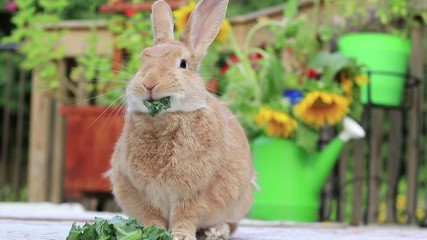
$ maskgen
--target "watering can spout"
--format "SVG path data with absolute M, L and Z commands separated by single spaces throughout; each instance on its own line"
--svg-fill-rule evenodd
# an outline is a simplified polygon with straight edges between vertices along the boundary
M 359 139 L 365 137 L 366 134 L 364 130 L 356 121 L 349 117 L 345 117 L 343 121 L 343 129 L 340 133 L 338 137 L 344 142 L 347 142 L 352 139 Z
M 345 117 L 343 121 L 343 129 L 338 136 L 329 143 L 316 157 L 313 162 L 314 173 L 313 176 L 316 187 L 320 192 L 321 189 L 325 183 L 334 165 L 346 142 L 352 139 L 357 139 L 365 137 L 365 132 L 363 128 L 354 120 L 349 117 Z

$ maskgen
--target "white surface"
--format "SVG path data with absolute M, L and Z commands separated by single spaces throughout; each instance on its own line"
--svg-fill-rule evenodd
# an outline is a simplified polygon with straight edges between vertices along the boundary
M 344 224 L 326 223 L 311 223 L 303 224 L 297 223 L 269 222 L 248 220 L 244 220 L 240 224 L 239 228 L 232 238 L 232 240 L 410 240 L 427 240 L 427 229 L 404 226 L 380 226 L 358 227 L 351 227 Z M 73 222 L 77 221 L 79 225 L 87 221 L 92 221 L 95 216 L 106 218 L 112 218 L 117 213 L 86 212 L 79 204 L 65 204 L 57 205 L 48 203 L 32 204 L 0 203 L 0 240 L 16 240 L 27 239 L 32 240 L 55 239 L 66 239 L 66 238 Z

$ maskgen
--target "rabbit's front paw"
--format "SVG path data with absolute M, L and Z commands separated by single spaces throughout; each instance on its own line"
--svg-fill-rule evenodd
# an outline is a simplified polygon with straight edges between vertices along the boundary
M 230 232 L 230 228 L 228 224 L 227 223 L 223 223 L 216 226 L 211 227 L 206 229 L 199 230 L 198 233 L 198 239 L 201 240 L 226 240 L 229 238 Z
M 181 231 L 177 230 L 179 231 L 173 231 L 172 236 L 173 234 L 173 240 L 196 240 L 196 237 L 193 235 L 189 233 L 183 232 L 185 231 Z

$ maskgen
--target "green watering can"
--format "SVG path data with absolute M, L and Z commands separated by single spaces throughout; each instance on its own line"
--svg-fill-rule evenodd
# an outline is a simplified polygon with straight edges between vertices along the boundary
M 260 191 L 255 191 L 254 203 L 249 214 L 251 218 L 267 220 L 281 220 L 305 222 L 311 222 L 318 221 L 318 215 L 320 203 L 319 195 L 345 143 L 351 139 L 357 139 L 365 136 L 365 131 L 357 122 L 347 116 L 343 121 L 343 131 L 334 139 L 322 151 L 309 154 L 300 147 L 292 140 L 281 138 L 261 137 L 255 140 L 251 144 L 255 168 L 258 174 L 257 181 L 260 187 Z

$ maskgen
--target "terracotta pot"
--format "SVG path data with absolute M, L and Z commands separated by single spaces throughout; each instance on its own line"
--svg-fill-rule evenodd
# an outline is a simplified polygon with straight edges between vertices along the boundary
M 65 162 L 65 175 L 64 198 L 80 198 L 87 194 L 106 193 L 110 193 L 111 189 L 110 182 L 105 176 L 105 172 L 109 170 L 110 166 L 110 159 L 114 149 L 115 144 L 123 128 L 123 120 L 124 112 L 122 109 L 93 106 L 87 107 L 75 107 L 67 106 L 61 108 L 60 113 L 66 117 L 66 139 Z

